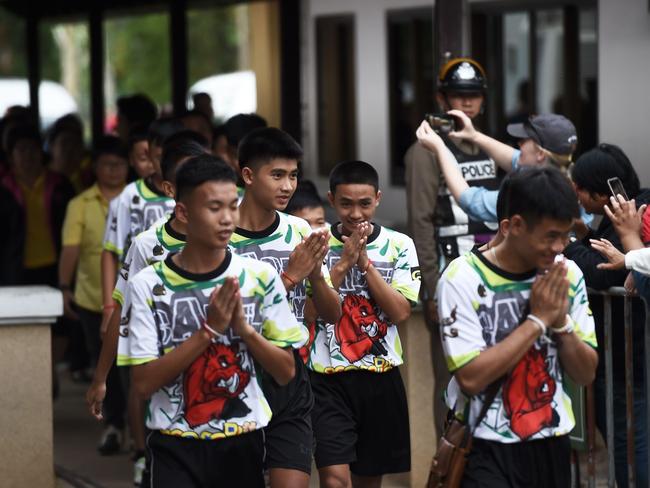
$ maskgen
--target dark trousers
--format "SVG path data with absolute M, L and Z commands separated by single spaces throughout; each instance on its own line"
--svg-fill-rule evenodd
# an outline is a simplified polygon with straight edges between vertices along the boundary
M 104 402 L 104 415 L 106 424 L 111 425 L 121 430 L 125 425 L 126 395 L 117 366 L 114 363 L 107 377 L 106 386 L 106 396 Z M 94 312 L 78 306 L 77 311 L 80 318 L 86 340 L 87 347 L 90 352 L 93 364 L 97 362 L 101 348 L 100 326 L 102 317 L 100 313 Z

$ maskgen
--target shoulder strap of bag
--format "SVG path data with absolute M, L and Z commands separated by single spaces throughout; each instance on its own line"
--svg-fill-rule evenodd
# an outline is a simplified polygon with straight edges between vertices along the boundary
M 483 405 L 474 425 L 471 430 L 473 436 L 474 432 L 483 420 L 486 415 L 498 392 L 506 377 L 504 375 L 489 385 L 486 391 L 484 399 Z

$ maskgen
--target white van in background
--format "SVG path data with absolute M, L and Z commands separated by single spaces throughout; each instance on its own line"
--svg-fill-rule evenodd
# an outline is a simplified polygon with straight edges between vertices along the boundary
M 41 129 L 46 130 L 55 120 L 64 115 L 78 112 L 78 105 L 70 93 L 60 83 L 44 80 L 40 82 L 39 91 Z M 28 80 L 20 78 L 0 78 L 0 117 L 3 116 L 8 108 L 15 105 L 28 106 L 30 105 Z

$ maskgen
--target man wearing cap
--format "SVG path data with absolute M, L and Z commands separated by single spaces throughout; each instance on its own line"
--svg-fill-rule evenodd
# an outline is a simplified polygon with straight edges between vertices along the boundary
M 506 172 L 521 166 L 537 166 L 548 165 L 555 166 L 568 176 L 568 171 L 577 142 L 576 130 L 572 122 L 564 116 L 555 114 L 543 114 L 531 117 L 523 123 L 507 125 L 508 133 L 519 140 L 520 151 L 481 133 L 474 128 L 471 120 L 462 111 L 452 110 L 448 112 L 461 122 L 462 129 L 449 135 L 477 145 L 491 157 Z M 442 144 L 437 135 L 423 122 L 416 134 L 421 144 L 436 155 L 441 170 L 452 194 L 457 200 L 459 205 L 472 219 L 480 221 L 496 221 L 496 206 L 498 191 L 478 186 L 470 186 L 466 183 L 460 170 L 450 154 L 441 154 Z M 591 216 L 582 212 L 582 218 L 586 225 L 590 222 Z
M 410 232 L 416 246 L 421 272 L 422 283 L 421 290 L 427 323 L 432 333 L 432 350 L 435 386 L 434 393 L 434 417 L 437 434 L 441 434 L 447 409 L 442 400 L 441 392 L 446 386 L 450 378 L 445 361 L 437 325 L 438 321 L 434 299 L 439 272 L 453 259 L 471 250 L 476 242 L 486 242 L 496 230 L 496 223 L 487 225 L 483 222 L 471 221 L 450 193 L 444 182 L 436 156 L 416 142 L 410 147 L 405 156 L 408 216 Z M 469 58 L 454 58 L 445 63 L 439 71 L 436 99 L 440 109 L 445 112 L 454 109 L 461 111 L 468 120 L 474 119 L 482 112 L 487 84 L 484 70 L 478 62 Z M 444 142 L 458 162 L 467 184 L 497 190 L 500 182 L 495 162 L 474 143 L 451 136 L 444 136 Z

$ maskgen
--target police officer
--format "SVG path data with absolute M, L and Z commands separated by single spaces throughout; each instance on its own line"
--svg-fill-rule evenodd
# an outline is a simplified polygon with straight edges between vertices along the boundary
M 472 221 L 461 209 L 447 189 L 434 155 L 416 142 L 408 150 L 405 156 L 408 216 L 410 231 L 415 243 L 421 270 L 422 284 L 421 289 L 427 322 L 432 332 L 432 350 L 435 383 L 434 396 L 434 416 L 437 435 L 441 434 L 447 409 L 440 393 L 446 386 L 450 378 L 445 362 L 437 322 L 437 314 L 434 299 L 439 272 L 453 259 L 471 250 L 476 243 L 487 242 L 497 228 L 497 224 Z M 437 102 L 442 113 L 454 109 L 460 110 L 473 120 L 482 112 L 487 86 L 485 71 L 479 63 L 469 58 L 452 58 L 443 65 L 438 76 Z M 470 186 L 480 186 L 497 191 L 500 182 L 495 162 L 477 146 L 469 142 L 441 135 L 458 162 L 464 177 Z

